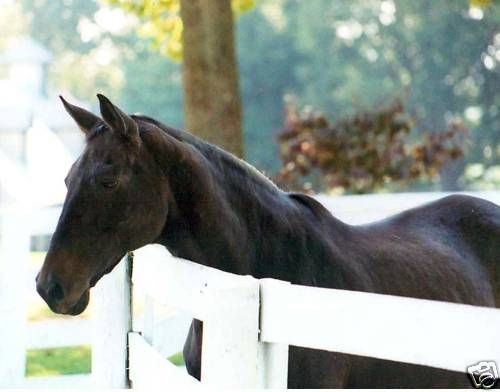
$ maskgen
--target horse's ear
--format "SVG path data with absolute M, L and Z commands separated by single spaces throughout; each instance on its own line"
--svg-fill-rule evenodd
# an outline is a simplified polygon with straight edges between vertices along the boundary
M 137 141 L 139 137 L 138 125 L 130 116 L 126 114 L 112 103 L 108 98 L 101 94 L 97 94 L 99 101 L 101 114 L 103 119 L 112 130 L 133 141 Z
M 89 111 L 69 103 L 61 96 L 59 96 L 67 112 L 71 116 L 82 131 L 87 134 L 94 126 L 97 122 L 102 121 L 100 118 Z

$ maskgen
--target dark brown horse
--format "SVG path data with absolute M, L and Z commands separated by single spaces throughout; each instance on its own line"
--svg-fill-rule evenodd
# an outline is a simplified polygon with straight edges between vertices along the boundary
M 65 108 L 86 135 L 86 147 L 66 177 L 67 197 L 44 264 L 37 278 L 37 290 L 54 312 L 75 315 L 86 309 L 90 290 L 102 276 L 112 270 L 126 252 L 151 243 L 163 244 L 172 254 L 233 273 L 286 280 L 295 284 L 389 294 L 493 307 L 500 303 L 500 208 L 493 203 L 472 197 L 452 196 L 402 213 L 377 223 L 360 226 L 349 226 L 336 219 L 320 204 L 306 195 L 285 193 L 250 166 L 235 157 L 184 132 L 170 128 L 147 117 L 126 115 L 102 95 L 98 95 L 102 119 L 87 111 L 63 101 Z M 355 356 L 291 347 L 289 358 L 289 387 L 452 387 L 469 385 L 464 374 Z M 200 377 L 201 323 L 194 321 L 183 351 L 189 373 Z

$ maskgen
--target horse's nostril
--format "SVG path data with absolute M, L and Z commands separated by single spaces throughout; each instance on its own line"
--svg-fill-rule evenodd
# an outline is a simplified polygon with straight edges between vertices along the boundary
M 57 282 L 52 282 L 52 283 L 47 291 L 48 296 L 54 300 L 57 301 L 61 301 L 64 297 L 64 292 L 62 286 Z

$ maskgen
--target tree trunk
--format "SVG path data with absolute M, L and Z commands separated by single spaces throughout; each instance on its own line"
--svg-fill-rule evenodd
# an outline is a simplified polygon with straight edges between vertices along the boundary
M 187 129 L 198 136 L 231 152 L 239 157 L 243 156 L 242 116 L 234 38 L 234 23 L 230 0 L 181 0 L 181 17 L 183 21 L 183 44 L 184 52 L 183 75 L 185 115 Z
M 180 0 L 181 6 L 180 12 L 183 25 L 183 92 L 185 125 L 186 129 L 204 139 L 208 140 L 211 130 L 209 126 L 210 104 L 210 84 L 207 76 L 208 62 L 206 51 L 205 39 L 206 35 L 203 20 L 202 0 Z
M 211 0 L 204 3 L 206 22 L 208 56 L 211 69 L 211 95 L 213 96 L 210 122 L 219 139 L 223 140 L 226 149 L 241 157 L 243 156 L 243 146 L 241 105 L 239 89 L 237 62 L 234 41 L 234 23 L 230 0 Z

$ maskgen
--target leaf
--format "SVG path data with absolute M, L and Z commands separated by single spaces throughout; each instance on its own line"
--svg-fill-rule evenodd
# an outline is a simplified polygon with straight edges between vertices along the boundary
M 182 32 L 183 30 L 182 21 L 179 14 L 180 10 L 180 0 L 99 0 L 103 3 L 120 8 L 139 17 L 142 22 L 138 29 L 138 35 L 151 40 L 153 50 L 159 51 L 163 55 L 171 58 L 176 61 L 182 61 Z M 233 12 L 237 16 L 252 9 L 255 5 L 254 0 L 232 0 L 231 4 Z

